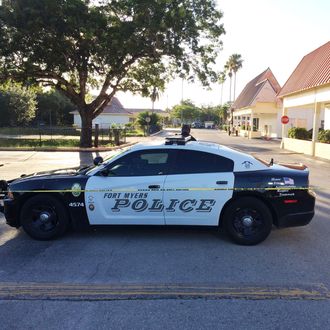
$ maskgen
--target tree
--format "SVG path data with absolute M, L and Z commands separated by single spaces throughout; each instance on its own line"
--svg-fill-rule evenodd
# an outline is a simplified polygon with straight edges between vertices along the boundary
M 45 93 L 39 93 L 37 96 L 37 103 L 38 101 L 36 116 L 39 120 L 47 123 L 50 125 L 66 125 L 72 123 L 72 116 L 70 112 L 75 110 L 75 106 L 70 102 L 71 101 L 56 90 L 52 90 Z
M 160 93 L 158 88 L 155 86 L 154 85 L 153 90 L 151 95 L 152 107 L 152 112 L 154 109 L 154 104 L 156 100 L 159 100 Z
M 236 90 L 236 75 L 239 69 L 243 68 L 242 67 L 243 60 L 240 54 L 234 54 L 232 55 L 231 56 L 232 68 L 234 75 L 234 100 L 235 102 Z
M 227 104 L 222 105 L 219 110 L 219 114 L 220 124 L 224 125 L 227 121 L 228 116 L 228 112 L 230 108 L 230 104 L 226 103 Z
M 136 121 L 139 126 L 145 131 L 146 131 L 146 126 L 148 129 L 148 133 L 152 133 L 159 130 L 160 126 L 160 116 L 155 113 L 150 113 L 147 111 L 145 112 L 143 112 L 139 113 Z M 146 119 L 149 118 L 149 121 Z
M 188 121 L 193 121 L 199 118 L 200 114 L 200 112 L 199 108 L 194 105 L 190 100 L 186 100 L 180 103 L 181 104 L 176 105 L 172 108 L 171 115 L 172 118 L 176 118 L 181 120 L 181 123 L 184 123 Z
M 20 84 L 9 81 L 7 83 L 0 86 L 0 97 L 2 105 L 0 108 L 0 124 L 3 126 L 25 126 L 32 121 L 35 116 L 36 106 L 36 93 L 34 89 L 25 87 Z
M 222 107 L 223 97 L 223 90 L 224 84 L 226 80 L 226 73 L 227 72 L 223 71 L 221 72 L 220 73 L 218 79 L 219 84 L 220 82 L 221 88 L 221 93 L 220 104 Z
M 212 121 L 216 124 L 220 123 L 219 122 L 219 115 L 220 107 L 206 106 L 208 107 L 202 107 L 200 111 L 199 118 L 200 121 L 203 122 L 208 121 Z
M 162 87 L 170 76 L 183 72 L 188 79 L 198 78 L 206 86 L 212 81 L 216 81 L 216 74 L 212 68 L 222 44 L 220 37 L 225 32 L 221 22 L 222 14 L 217 8 L 214 0 L 147 0 L 96 1 L 84 0 L 7 0 L 0 7 L 0 80 L 10 78 L 27 83 L 40 83 L 54 87 L 68 98 L 77 107 L 82 121 L 81 147 L 90 147 L 92 143 L 92 120 L 97 117 L 111 100 L 117 91 L 130 91 L 140 93 L 144 96 L 150 96 L 154 86 Z M 86 96 L 91 89 L 98 90 L 98 94 L 93 101 L 87 102 Z
M 227 61 L 225 65 L 225 69 L 228 73 L 229 78 L 230 76 L 230 87 L 229 102 L 231 105 L 234 100 L 235 102 L 236 84 L 236 74 L 238 70 L 242 67 L 242 63 L 243 61 L 240 54 L 232 54 Z M 234 72 L 234 99 L 232 102 L 231 96 L 232 82 L 232 78 Z M 233 108 L 231 108 L 231 125 L 233 125 Z
M 226 73 L 228 74 L 229 78 L 229 103 L 233 102 L 232 101 L 231 97 L 232 87 L 232 81 L 233 69 L 233 65 L 230 59 L 228 59 L 224 67 Z

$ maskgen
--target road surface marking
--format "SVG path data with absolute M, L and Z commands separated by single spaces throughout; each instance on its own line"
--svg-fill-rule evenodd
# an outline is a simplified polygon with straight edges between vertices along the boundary
M 316 285 L 276 286 L 252 286 L 236 285 L 196 284 L 86 284 L 64 283 L 22 283 L 0 282 L 0 300 L 69 300 L 82 301 L 119 300 L 141 300 L 164 299 L 235 299 L 258 300 L 278 299 L 291 300 L 326 300 L 330 299 L 330 294 L 328 288 L 322 284 Z

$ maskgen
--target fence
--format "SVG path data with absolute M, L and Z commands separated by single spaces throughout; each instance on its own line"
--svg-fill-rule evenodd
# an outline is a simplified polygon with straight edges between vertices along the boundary
M 67 146 L 71 145 L 78 146 L 82 130 L 81 128 L 69 127 L 49 127 L 41 126 L 39 127 L 10 127 L 0 128 L 0 139 L 7 142 L 12 141 L 14 145 L 15 139 L 17 145 L 25 141 L 32 146 L 40 146 L 45 145 L 47 141 L 52 142 L 51 144 L 55 146 L 60 145 Z M 119 145 L 125 143 L 126 143 L 127 128 L 99 128 L 98 125 L 89 132 L 88 133 L 92 135 L 94 146 L 112 144 Z

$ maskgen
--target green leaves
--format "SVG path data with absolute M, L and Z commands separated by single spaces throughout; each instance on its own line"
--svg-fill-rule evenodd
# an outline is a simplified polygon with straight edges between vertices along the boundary
M 9 82 L 3 85 L 0 85 L 0 126 L 24 126 L 28 124 L 35 117 L 36 103 L 36 94 L 34 90 L 30 88 L 25 87 L 20 84 Z
M 213 68 L 217 54 L 222 47 L 221 36 L 225 33 L 221 20 L 223 15 L 216 7 L 214 0 L 112 0 L 97 1 L 76 0 L 13 0 L 4 2 L 0 9 L 0 80 L 11 79 L 24 82 L 28 81 L 54 87 L 73 102 L 80 112 L 94 118 L 100 113 L 118 90 L 128 90 L 150 96 L 153 88 L 164 89 L 165 83 L 175 74 L 180 74 L 191 80 L 199 79 L 205 87 L 218 78 Z M 87 103 L 86 96 L 93 87 L 99 89 L 99 96 L 91 103 Z
M 183 122 L 181 123 L 189 122 L 195 120 L 199 118 L 200 112 L 199 108 L 193 104 L 190 100 L 187 100 L 178 105 L 174 106 L 171 112 L 171 117 L 179 119 Z

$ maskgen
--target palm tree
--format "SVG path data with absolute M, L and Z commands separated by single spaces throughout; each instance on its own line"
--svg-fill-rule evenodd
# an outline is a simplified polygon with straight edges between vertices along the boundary
M 243 59 L 242 58 L 240 54 L 235 54 L 231 55 L 232 60 L 231 61 L 233 64 L 232 68 L 234 73 L 234 96 L 233 100 L 235 101 L 236 91 L 236 74 L 238 71 L 238 70 L 242 68 Z
M 154 104 L 156 100 L 159 100 L 160 94 L 159 89 L 155 86 L 154 85 L 152 93 L 150 97 L 152 102 L 152 113 L 154 110 Z
M 220 104 L 222 107 L 223 95 L 223 87 L 226 80 L 226 73 L 227 72 L 224 71 L 220 72 L 218 80 L 221 86 L 221 95 Z
M 228 71 L 228 75 L 230 78 L 230 88 L 229 103 L 232 104 L 231 96 L 232 82 L 232 77 L 234 72 L 234 97 L 233 101 L 235 101 L 236 93 L 236 74 L 238 70 L 242 67 L 243 60 L 240 54 L 232 54 L 227 61 L 225 65 L 225 69 L 227 73 Z M 233 126 L 233 109 L 234 108 L 230 107 L 231 118 L 231 122 L 230 124 L 232 128 Z
M 240 54 L 232 54 L 227 61 L 225 65 L 225 69 L 228 74 L 228 75 L 230 78 L 230 92 L 229 101 L 231 102 L 232 79 L 233 73 L 234 75 L 234 96 L 233 101 L 235 101 L 236 91 L 236 74 L 239 69 L 242 68 L 243 59 L 242 58 Z
M 230 79 L 229 96 L 229 102 L 231 102 L 231 97 L 232 83 L 233 67 L 233 63 L 231 62 L 231 58 L 229 58 L 226 63 L 224 67 L 225 71 L 228 75 Z

